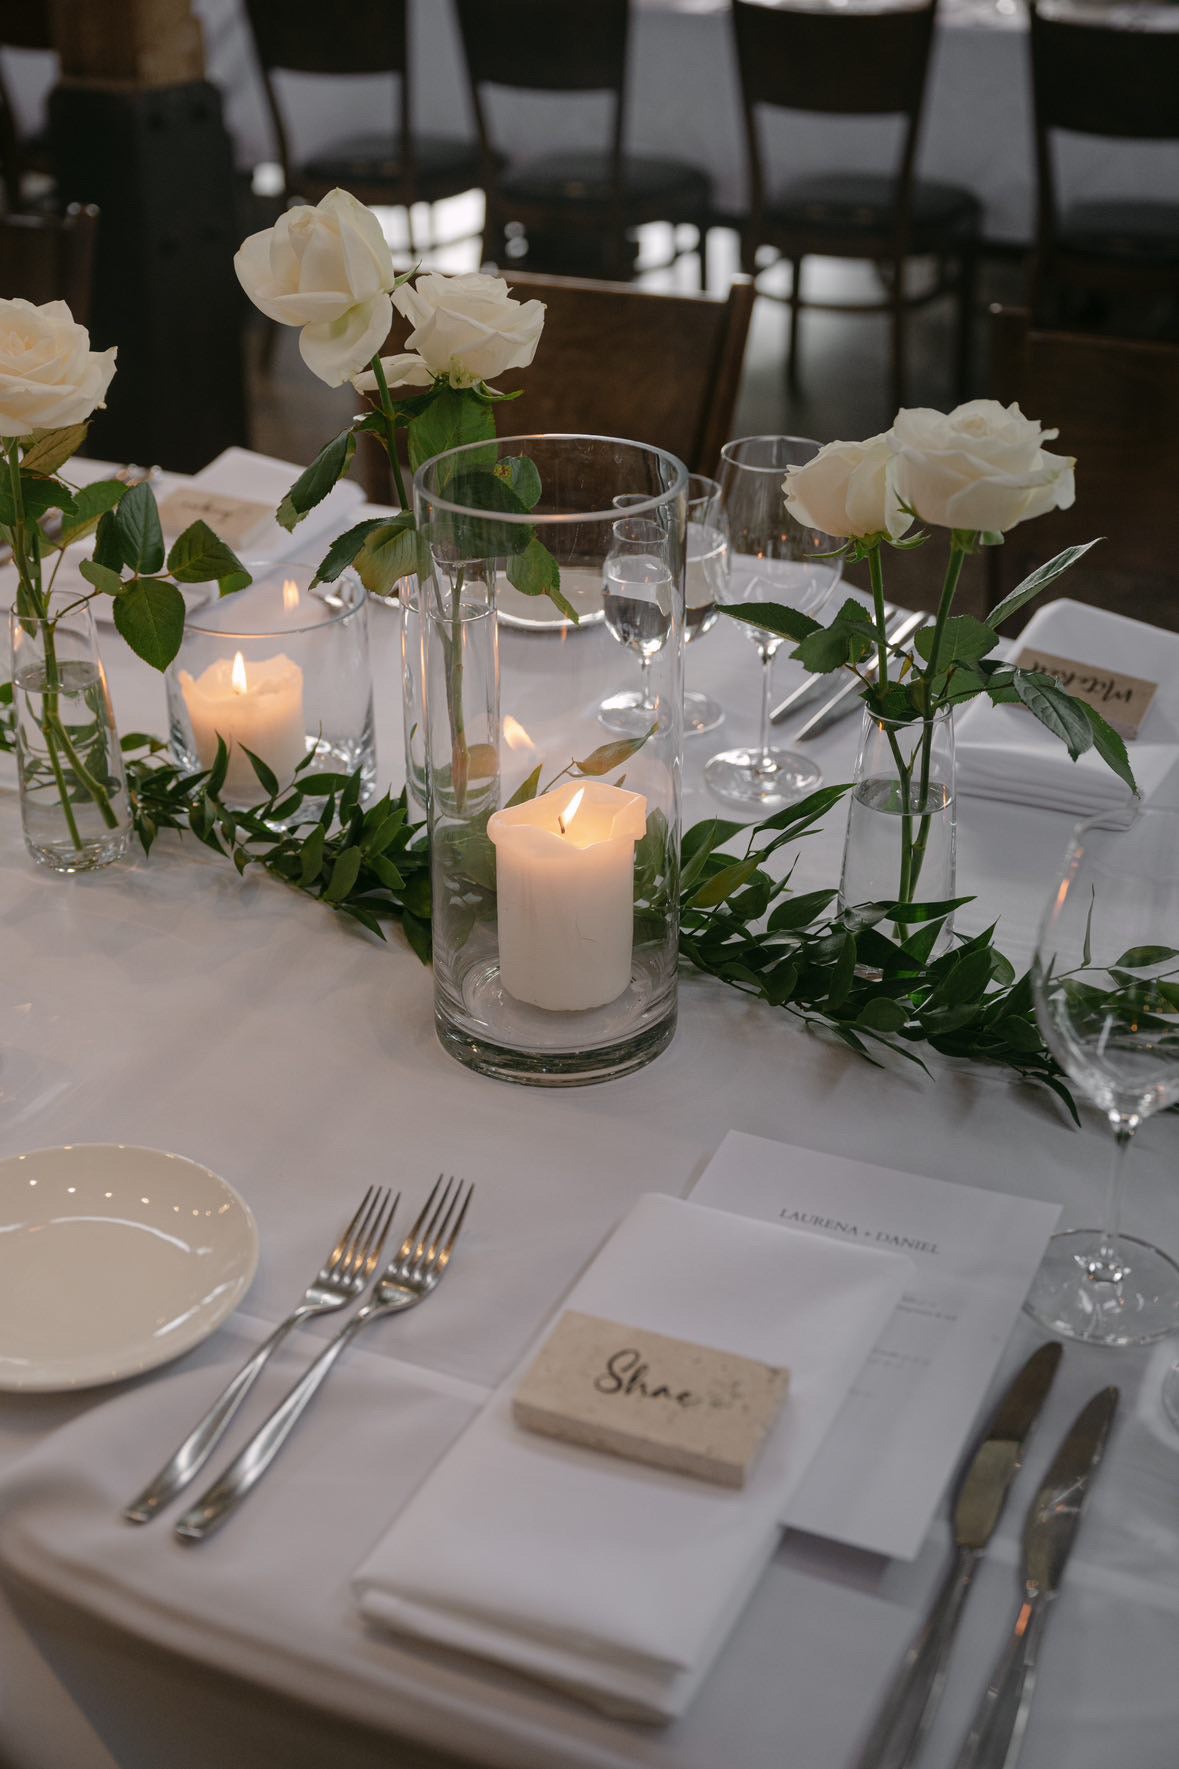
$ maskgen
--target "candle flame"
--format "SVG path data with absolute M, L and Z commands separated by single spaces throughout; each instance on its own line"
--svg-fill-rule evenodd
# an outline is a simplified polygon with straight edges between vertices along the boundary
M 283 605 L 284 611 L 290 612 L 298 608 L 300 603 L 300 594 L 297 582 L 291 579 L 286 579 L 283 584 L 282 589 Z
M 502 722 L 502 733 L 504 740 L 510 749 L 515 750 L 535 747 L 528 733 L 521 723 L 512 714 L 506 714 Z
M 239 650 L 235 655 L 231 671 L 231 684 L 235 693 L 244 695 L 247 691 L 248 683 L 243 654 Z
M 568 829 L 579 810 L 585 795 L 585 789 L 581 788 L 570 799 L 563 812 L 558 814 L 558 822 L 560 830 L 563 835 L 568 833 Z

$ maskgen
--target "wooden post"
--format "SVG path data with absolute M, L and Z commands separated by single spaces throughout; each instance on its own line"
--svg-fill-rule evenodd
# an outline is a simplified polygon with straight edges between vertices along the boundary
M 188 0 L 50 0 L 62 79 L 50 98 L 50 120 L 62 199 L 96 203 L 100 210 L 95 298 L 91 330 L 96 347 L 119 346 L 118 369 L 105 412 L 96 417 L 90 447 L 113 458 L 195 471 L 228 445 L 247 440 L 240 338 L 243 300 L 231 264 L 239 238 L 233 159 L 217 89 L 205 81 L 201 31 Z

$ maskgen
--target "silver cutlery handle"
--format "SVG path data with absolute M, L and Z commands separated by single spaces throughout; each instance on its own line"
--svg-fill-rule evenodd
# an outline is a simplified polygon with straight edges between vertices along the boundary
M 1021 1607 L 1012 1635 L 999 1659 L 977 1707 L 964 1744 L 953 1769 L 1014 1769 L 1021 1749 L 1035 1686 L 1038 1649 L 1049 1610 L 1048 1601 L 1032 1598 Z
M 350 1340 L 372 1315 L 364 1308 L 339 1331 L 213 1486 L 178 1520 L 174 1532 L 184 1540 L 201 1541 L 225 1521 L 260 1480 Z
M 960 1546 L 935 1594 L 922 1624 L 911 1641 L 900 1670 L 876 1717 L 875 1723 L 856 1762 L 856 1769 L 902 1769 L 914 1760 L 936 1710 L 946 1679 L 948 1659 L 970 1584 L 980 1556 L 976 1550 Z
M 210 1408 L 164 1466 L 123 1513 L 124 1519 L 136 1523 L 147 1523 L 194 1478 L 219 1442 L 267 1361 L 295 1325 L 316 1311 L 308 1307 L 300 1307 L 285 1319 L 256 1350 L 221 1392 Z

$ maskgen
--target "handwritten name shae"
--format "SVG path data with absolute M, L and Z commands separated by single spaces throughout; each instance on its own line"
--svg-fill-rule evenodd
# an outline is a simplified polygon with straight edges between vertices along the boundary
M 782 1221 L 816 1229 L 900 1251 L 937 1256 L 941 1253 L 940 1244 L 886 1230 L 867 1228 L 853 1223 L 798 1209 L 782 1209 L 778 1215 Z
M 594 1379 L 593 1387 L 604 1395 L 620 1395 L 641 1400 L 657 1400 L 670 1401 L 683 1408 L 701 1405 L 702 1397 L 685 1388 L 675 1392 L 664 1383 L 649 1383 L 650 1369 L 637 1348 L 622 1348 L 607 1359 L 604 1370 Z

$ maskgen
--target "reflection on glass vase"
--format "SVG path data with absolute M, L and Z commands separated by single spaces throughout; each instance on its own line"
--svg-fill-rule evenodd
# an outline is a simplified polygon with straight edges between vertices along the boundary
M 840 890 L 842 906 L 872 902 L 941 902 L 954 897 L 956 848 L 955 761 L 953 709 L 945 709 L 930 721 L 896 722 L 865 712 L 853 791 L 850 799 Z M 935 951 L 949 944 L 953 917 L 944 922 Z
M 427 747 L 425 727 L 423 678 L 425 666 L 419 580 L 416 574 L 401 579 L 397 587 L 401 613 L 401 644 L 404 774 L 407 809 L 411 821 L 425 821 L 427 808 Z
M 131 828 L 124 765 L 90 611 L 72 595 L 55 592 L 48 598 L 49 618 L 11 617 L 14 718 L 22 823 L 26 844 L 36 862 L 64 873 L 95 870 L 126 854 Z

